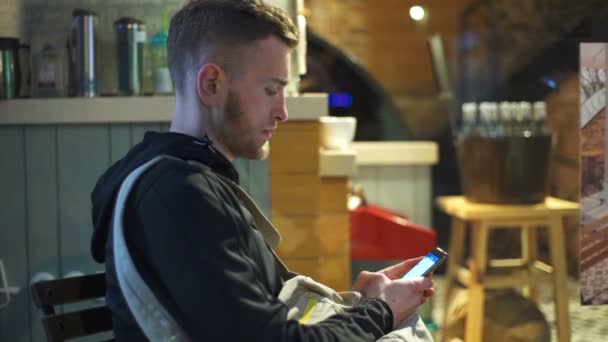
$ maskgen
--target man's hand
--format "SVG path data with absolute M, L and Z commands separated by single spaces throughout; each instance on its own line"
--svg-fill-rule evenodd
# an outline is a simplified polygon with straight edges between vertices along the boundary
M 385 274 L 388 278 L 392 280 L 399 279 L 412 268 L 421 260 L 425 257 L 423 256 L 406 260 L 394 265 L 381 270 L 378 272 Z M 434 286 L 423 291 L 423 295 L 426 297 L 430 297 L 434 296 L 435 292 Z M 432 273 L 427 276 L 432 279 Z
M 409 259 L 388 267 L 377 272 L 385 274 L 388 278 L 392 280 L 399 279 L 421 260 L 425 257 L 419 257 L 417 258 Z
M 387 303 L 391 309 L 393 314 L 393 328 L 399 326 L 403 321 L 416 312 L 419 306 L 425 302 L 427 297 L 433 296 L 435 292 L 433 287 L 433 283 L 431 277 L 424 277 L 409 279 L 400 279 L 402 275 L 411 269 L 421 258 L 414 258 L 402 262 L 377 272 L 370 272 L 364 271 L 360 273 L 354 285 L 354 289 L 362 293 L 365 297 L 381 299 Z

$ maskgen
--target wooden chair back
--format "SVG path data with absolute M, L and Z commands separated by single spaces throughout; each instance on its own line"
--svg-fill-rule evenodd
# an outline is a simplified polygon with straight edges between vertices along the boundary
M 36 306 L 40 308 L 43 314 L 42 321 L 48 342 L 56 342 L 106 332 L 112 332 L 112 323 L 111 312 L 105 304 L 105 295 L 106 291 L 105 272 L 54 280 L 37 282 L 31 285 L 31 289 L 33 300 Z M 65 304 L 79 303 L 76 310 L 67 311 L 70 306 Z M 63 306 L 64 310 L 60 312 L 59 308 Z

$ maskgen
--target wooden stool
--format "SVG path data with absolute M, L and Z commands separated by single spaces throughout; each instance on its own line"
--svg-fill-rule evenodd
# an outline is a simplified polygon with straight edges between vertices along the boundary
M 566 342 L 570 340 L 570 330 L 568 308 L 567 272 L 563 226 L 563 216 L 578 215 L 580 204 L 551 197 L 547 197 L 544 203 L 529 205 L 512 205 L 480 204 L 469 202 L 462 196 L 450 196 L 437 198 L 437 206 L 452 217 L 452 227 L 447 268 L 445 313 L 447 313 L 449 295 L 456 280 L 468 288 L 469 296 L 468 313 L 465 330 L 465 342 L 481 342 L 483 334 L 484 310 L 484 290 L 509 287 L 524 287 L 524 291 L 533 301 L 537 302 L 537 286 L 540 273 L 551 273 L 553 282 L 558 342 Z M 487 249 L 489 230 L 493 228 L 520 228 L 522 245 L 521 259 L 500 259 L 488 260 Z M 537 226 L 548 226 L 551 266 L 537 260 Z M 460 265 L 464 255 L 466 224 L 471 223 L 471 257 L 466 268 Z M 498 269 L 502 272 L 489 272 Z

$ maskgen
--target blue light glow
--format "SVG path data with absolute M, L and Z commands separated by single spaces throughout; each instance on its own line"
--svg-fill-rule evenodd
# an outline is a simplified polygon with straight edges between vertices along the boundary
M 349 93 L 330 93 L 328 97 L 328 104 L 330 108 L 342 107 L 345 108 L 351 107 L 353 103 L 353 98 L 351 94 Z

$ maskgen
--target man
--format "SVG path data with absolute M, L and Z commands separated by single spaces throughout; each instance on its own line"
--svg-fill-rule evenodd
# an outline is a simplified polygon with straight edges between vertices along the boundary
M 92 195 L 94 230 L 92 242 L 93 257 L 106 265 L 108 290 L 107 302 L 112 312 L 115 333 L 117 341 L 142 341 L 146 340 L 128 307 L 118 285 L 114 261 L 111 221 L 117 190 L 129 172 L 158 155 L 169 155 L 198 162 L 209 167 L 208 171 L 179 160 L 163 160 L 140 178 L 126 203 L 124 223 L 126 242 L 142 278 L 185 333 L 193 341 L 374 341 L 392 330 L 414 314 L 427 295 L 432 295 L 432 281 L 427 278 L 394 281 L 417 261 L 411 260 L 379 273 L 364 272 L 357 280 L 356 287 L 365 297 L 352 311 L 333 316 L 318 324 L 305 326 L 287 318 L 288 307 L 277 299 L 282 284 L 272 252 L 256 229 L 250 213 L 244 210 L 235 194 L 220 175 L 238 183 L 238 175 L 231 162 L 236 157 L 255 159 L 266 158 L 269 152 L 268 143 L 278 124 L 287 120 L 284 91 L 289 73 L 289 53 L 298 40 L 295 27 L 282 11 L 256 0 L 203 0 L 190 2 L 171 19 L 168 44 L 169 65 L 176 92 L 176 105 L 170 133 L 150 133 L 121 160 L 112 166 L 99 180 Z

